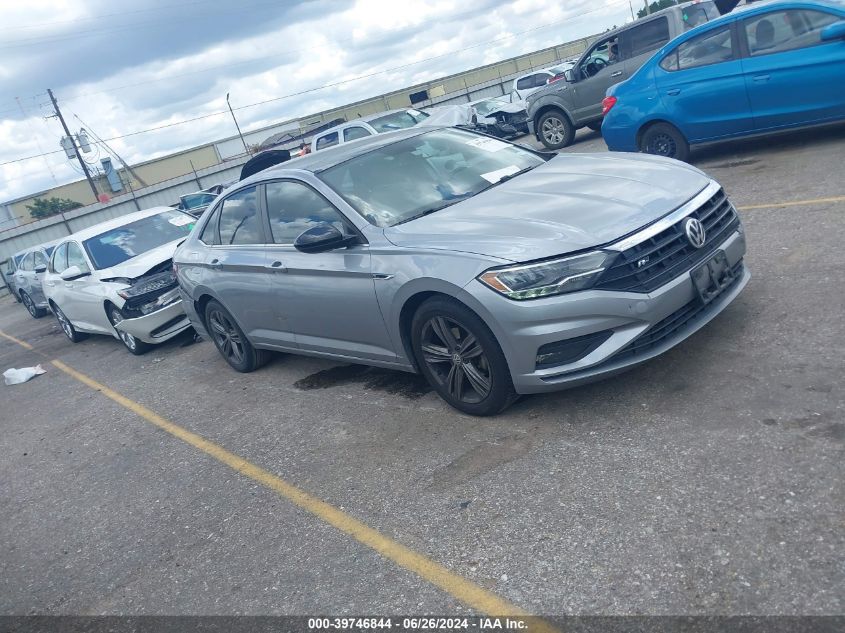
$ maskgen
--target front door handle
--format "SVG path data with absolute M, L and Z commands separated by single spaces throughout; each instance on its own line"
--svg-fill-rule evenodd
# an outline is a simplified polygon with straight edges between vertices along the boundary
M 281 261 L 276 260 L 271 263 L 267 268 L 273 272 L 286 272 L 286 268 Z
M 673 89 L 667 90 L 667 95 L 672 96 L 676 96 L 680 94 L 681 90 L 676 88 L 677 89 Z
M 616 71 L 610 74 L 611 77 L 617 77 L 622 75 L 622 71 Z
M 753 81 L 763 83 L 761 82 L 766 82 L 770 79 L 770 75 L 766 74 L 762 75 L 758 75 L 753 77 Z

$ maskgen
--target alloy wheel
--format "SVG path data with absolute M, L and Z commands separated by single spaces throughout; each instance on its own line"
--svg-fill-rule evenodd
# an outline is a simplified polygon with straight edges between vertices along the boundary
M 455 319 L 445 316 L 435 316 L 426 322 L 421 331 L 421 348 L 423 359 L 431 373 L 440 384 L 446 388 L 451 396 L 463 402 L 478 403 L 485 399 L 490 393 L 492 386 L 492 372 L 489 361 L 480 342 L 468 328 Z
M 30 296 L 26 293 L 22 293 L 22 300 L 25 306 L 31 315 L 36 318 L 38 316 L 36 307 Z
M 214 310 L 209 313 L 208 318 L 209 330 L 218 348 L 227 359 L 231 359 L 234 363 L 239 364 L 243 361 L 245 352 L 244 345 L 239 331 L 224 313 L 218 310 Z
M 115 327 L 116 330 L 121 340 L 131 351 L 135 351 L 137 348 L 137 341 L 134 336 Z M 111 309 L 111 316 L 112 324 L 116 326 L 125 319 L 117 309 Z
M 543 137 L 551 144 L 557 145 L 564 141 L 565 126 L 562 120 L 556 117 L 549 117 L 543 122 L 542 129 Z
M 74 333 L 72 325 L 62 311 L 55 305 L 54 311 L 61 327 L 64 332 L 69 339 L 73 341 L 74 337 Z

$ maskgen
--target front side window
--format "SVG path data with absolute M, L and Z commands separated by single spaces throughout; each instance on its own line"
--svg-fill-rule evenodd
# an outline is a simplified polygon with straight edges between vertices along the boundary
M 623 33 L 623 37 L 628 40 L 628 49 L 632 58 L 648 52 L 656 50 L 666 44 L 670 39 L 668 21 L 666 16 L 661 17 L 650 21 L 642 25 L 634 27 Z
M 350 141 L 371 136 L 370 132 L 364 128 L 359 126 L 355 126 L 344 129 L 344 134 L 344 141 Z
M 787 10 L 771 12 L 745 20 L 743 24 L 751 57 L 810 47 L 821 43 L 820 33 L 823 28 L 840 20 L 837 16 L 823 12 L 811 10 Z
M 85 273 L 90 271 L 81 248 L 76 242 L 69 242 L 67 250 L 67 261 L 68 267 L 77 266 L 81 272 Z
M 674 71 L 710 65 L 731 60 L 736 57 L 733 44 L 730 26 L 728 25 L 705 33 L 683 43 L 661 61 L 660 66 L 669 71 Z
M 377 148 L 323 171 L 319 176 L 370 223 L 381 227 L 392 226 L 441 209 L 498 184 L 501 180 L 544 163 L 543 159 L 532 152 L 506 142 L 456 129 L 430 131 Z
M 67 243 L 63 243 L 57 247 L 51 260 L 51 267 L 52 271 L 58 274 L 62 272 L 68 267 L 67 262 Z
M 263 233 L 261 229 L 261 221 L 258 209 L 256 187 L 249 187 L 226 198 L 222 203 L 219 222 L 219 236 L 221 245 L 242 245 L 259 244 L 263 242 Z
M 337 132 L 333 132 L 318 138 L 316 144 L 316 149 L 319 150 L 327 148 L 338 144 L 339 140 L 338 134 Z
M 37 270 L 45 268 L 47 264 L 47 261 L 44 255 L 41 251 L 37 251 L 34 253 L 33 268 L 35 270 Z
M 273 242 L 277 244 L 292 244 L 301 233 L 319 224 L 328 223 L 333 225 L 342 232 L 348 233 L 343 216 L 322 196 L 306 185 L 292 181 L 268 182 L 265 187 L 268 214 Z
M 619 56 L 618 37 L 615 36 L 598 42 L 582 60 L 579 66 L 581 74 L 585 78 L 589 78 L 595 75 L 607 66 L 615 64 L 620 60 Z
M 517 84 L 517 90 L 524 90 L 529 89 L 533 87 L 533 75 L 525 77 L 518 79 Z
M 34 269 L 33 260 L 33 253 L 31 252 L 26 254 L 22 261 L 20 265 L 20 270 L 25 271 L 30 271 Z
M 84 241 L 83 245 L 96 269 L 110 268 L 153 249 L 187 237 L 196 222 L 196 218 L 179 210 L 172 209 L 134 221 L 130 223 L 104 232 Z

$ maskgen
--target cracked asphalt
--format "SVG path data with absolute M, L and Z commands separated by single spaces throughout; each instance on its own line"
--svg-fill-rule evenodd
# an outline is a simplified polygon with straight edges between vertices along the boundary
M 115 339 L 96 337 L 71 345 L 50 315 L 36 321 L 8 297 L 0 299 L 0 330 L 33 346 L 31 351 L 0 337 L 1 369 L 42 364 L 48 372 L 20 386 L 0 386 L 0 614 L 454 614 L 474 612 L 465 602 L 289 502 L 286 498 L 176 438 L 50 364 L 53 358 L 356 518 L 384 535 L 528 612 L 549 615 L 842 615 L 845 580 L 845 384 L 845 291 L 845 199 L 845 126 L 699 149 L 691 161 L 721 182 L 739 208 L 747 231 L 752 281 L 739 298 L 707 327 L 667 354 L 623 375 L 575 390 L 525 398 L 497 418 L 475 419 L 450 410 L 417 376 L 282 355 L 258 372 L 242 376 L 229 369 L 210 342 L 173 341 L 135 358 Z M 606 151 L 600 135 L 582 130 L 569 152 Z

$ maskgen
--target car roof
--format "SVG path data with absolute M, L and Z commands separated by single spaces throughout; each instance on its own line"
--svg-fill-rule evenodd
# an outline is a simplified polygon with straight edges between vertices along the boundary
M 249 177 L 238 183 L 238 186 L 250 183 L 259 182 L 274 177 L 279 177 L 286 172 L 297 171 L 306 171 L 317 173 L 372 150 L 389 145 L 401 140 L 430 132 L 447 126 L 415 126 L 410 128 L 378 134 L 337 145 L 290 160 L 262 171 Z
M 76 241 L 83 241 L 91 238 L 113 229 L 121 227 L 141 219 L 155 215 L 167 211 L 171 211 L 182 212 L 172 207 L 164 206 L 160 206 L 139 211 L 124 215 L 99 223 L 76 232 L 69 236 L 60 240 L 61 242 L 73 240 Z

